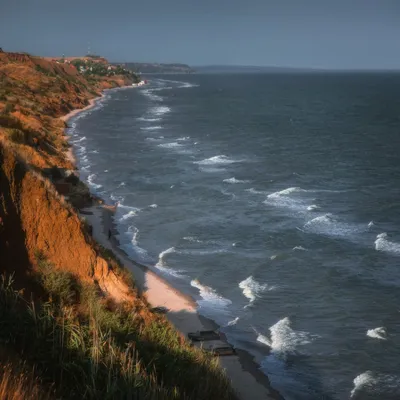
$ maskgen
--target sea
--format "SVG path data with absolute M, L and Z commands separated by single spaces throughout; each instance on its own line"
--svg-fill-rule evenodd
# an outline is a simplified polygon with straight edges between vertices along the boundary
M 94 192 L 110 203 L 120 202 L 114 219 L 121 248 L 133 259 L 148 266 L 197 301 L 199 313 L 219 324 L 233 345 L 252 353 L 274 388 L 287 400 L 332 399 L 400 399 L 400 73 L 276 72 L 272 73 L 211 73 L 184 75 L 148 75 L 148 85 L 141 88 L 125 88 L 108 91 L 95 107 L 71 119 L 69 129 L 81 176 Z

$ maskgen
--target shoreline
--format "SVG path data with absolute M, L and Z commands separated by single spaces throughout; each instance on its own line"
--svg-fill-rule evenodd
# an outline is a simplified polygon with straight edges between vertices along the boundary
M 197 310 L 197 304 L 193 297 L 185 294 L 178 290 L 168 281 L 148 267 L 134 261 L 119 247 L 119 243 L 115 236 L 118 232 L 114 220 L 114 211 L 110 208 L 95 204 L 82 210 L 82 215 L 93 228 L 93 238 L 101 245 L 113 251 L 127 269 L 132 272 L 136 287 L 147 300 L 152 307 L 158 307 L 163 306 L 169 309 L 166 315 L 167 319 L 186 337 L 187 333 L 202 330 L 218 329 L 219 325 L 214 321 L 199 314 Z M 231 381 L 232 386 L 240 399 L 245 400 L 250 399 L 254 400 L 283 399 L 279 392 L 272 388 L 268 376 L 261 371 L 259 364 L 255 361 L 255 357 L 245 350 L 237 349 L 237 355 L 233 356 L 219 357 L 220 364 Z M 102 99 L 103 95 L 92 99 L 89 105 L 81 109 L 76 109 L 60 118 L 65 122 L 74 116 L 95 106 L 98 100 Z M 66 153 L 71 163 L 76 167 L 72 144 Z M 112 237 L 108 238 L 109 229 L 112 233 Z M 68 136 L 64 139 L 69 140 Z

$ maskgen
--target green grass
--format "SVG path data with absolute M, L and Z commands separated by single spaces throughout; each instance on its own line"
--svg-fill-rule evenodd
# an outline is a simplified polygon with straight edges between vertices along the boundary
M 220 399 L 234 399 L 228 381 L 214 358 L 200 350 L 191 348 L 163 317 L 151 314 L 139 297 L 134 304 L 115 305 L 106 300 L 95 285 L 87 283 L 78 283 L 72 274 L 57 270 L 39 254 L 38 259 L 39 271 L 37 278 L 45 294 L 41 300 L 27 301 L 13 287 L 12 277 L 2 276 L 0 283 L 0 342 L 19 355 L 27 367 L 34 368 L 44 387 L 54 389 L 57 398 L 68 399 Z

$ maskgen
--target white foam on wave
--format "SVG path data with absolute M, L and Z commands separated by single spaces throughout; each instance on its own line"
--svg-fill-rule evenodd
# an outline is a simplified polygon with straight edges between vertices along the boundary
M 96 184 L 93 180 L 95 177 L 96 179 L 96 174 L 91 174 L 87 177 L 87 181 L 92 188 L 97 189 L 101 188 L 103 186 L 99 184 Z
M 217 156 L 212 157 L 200 161 L 196 161 L 192 162 L 195 164 L 202 165 L 213 165 L 226 164 L 230 164 L 240 162 L 244 160 L 235 160 L 231 159 L 224 155 L 219 155 Z
M 121 217 L 119 218 L 119 222 L 123 222 L 138 215 L 139 209 L 135 210 L 131 210 L 127 213 L 126 213 Z
M 161 118 L 152 118 L 141 117 L 137 118 L 137 120 L 147 122 L 156 122 L 161 120 Z
M 227 323 L 225 326 L 232 326 L 236 325 L 240 318 L 238 317 L 235 318 Z
M 244 296 L 249 299 L 252 304 L 258 297 L 261 297 L 262 293 L 276 289 L 276 287 L 274 286 L 270 286 L 266 284 L 261 284 L 254 279 L 253 276 L 249 276 L 249 277 L 239 283 L 239 288 L 241 288 Z
M 224 181 L 222 182 L 233 184 L 239 184 L 247 183 L 251 182 L 248 180 L 241 180 L 237 179 L 234 177 L 231 178 L 222 180 Z
M 167 113 L 171 111 L 171 109 L 169 107 L 165 106 L 154 106 L 156 107 L 152 107 L 150 111 L 153 115 L 158 115 L 160 116 Z
M 232 302 L 220 295 L 212 288 L 201 284 L 198 279 L 191 280 L 191 286 L 199 289 L 201 300 L 196 301 L 202 311 L 207 315 L 212 315 L 216 313 L 226 313 L 226 309 Z
M 260 191 L 253 188 L 248 188 L 250 189 L 245 189 L 245 191 L 253 194 L 262 195 L 264 195 L 268 192 L 262 191 Z
M 156 204 L 152 204 L 147 207 L 151 208 L 156 208 L 159 206 Z
M 396 398 L 400 398 L 400 377 L 396 375 L 382 374 L 375 373 L 371 371 L 366 371 L 356 377 L 353 381 L 354 387 L 351 392 L 350 398 L 356 398 L 363 399 L 363 392 L 369 396 L 373 395 L 375 398 L 386 399 L 389 397 L 392 399 Z
M 172 276 L 178 278 L 182 278 L 182 270 L 175 270 L 171 268 L 169 268 L 167 264 L 165 259 L 168 254 L 172 254 L 177 252 L 175 247 L 171 247 L 161 252 L 160 253 L 158 257 L 158 261 L 155 265 L 156 268 L 161 272 L 167 275 Z
M 372 338 L 382 340 L 387 340 L 387 333 L 385 328 L 383 327 L 376 327 L 378 328 L 370 329 L 368 330 L 366 335 Z
M 366 231 L 366 225 L 356 224 L 352 224 L 340 221 L 336 217 L 329 213 L 321 215 L 307 222 L 303 227 L 305 232 L 320 234 L 328 236 L 339 237 L 350 237 L 362 233 Z
M 371 228 L 375 226 L 374 222 L 372 221 L 371 220 L 368 224 L 368 228 Z
M 307 191 L 298 187 L 292 187 L 279 191 L 275 192 L 267 196 L 269 198 L 276 198 L 284 196 L 287 196 L 293 193 L 298 192 L 296 193 L 303 192 L 307 192 Z
M 388 236 L 386 232 L 379 234 L 378 234 L 375 241 L 375 248 L 377 251 L 381 251 L 397 255 L 400 255 L 400 243 L 393 242 L 388 240 Z
M 143 89 L 145 90 L 141 90 L 141 93 L 145 95 L 147 97 L 154 101 L 163 101 L 163 98 L 160 96 L 153 93 L 154 89 Z
M 176 142 L 170 142 L 172 143 L 167 143 L 159 144 L 158 147 L 167 148 L 173 148 L 171 149 L 178 148 L 182 148 L 182 145 Z
M 196 238 L 197 237 L 185 236 L 187 237 L 183 237 L 183 241 L 184 240 L 191 242 L 199 243 L 203 243 L 203 241 Z
M 143 127 L 140 128 L 141 130 L 150 131 L 163 129 L 163 127 L 159 125 L 155 126 Z
M 290 318 L 285 317 L 269 328 L 270 334 L 270 338 L 267 337 L 259 333 L 256 340 L 270 347 L 272 353 L 280 358 L 284 358 L 288 355 L 296 353 L 299 346 L 304 346 L 311 343 L 320 336 L 303 331 L 296 331 L 292 329 Z
M 181 137 L 176 139 L 176 141 L 186 141 L 190 139 L 190 137 L 188 136 L 186 137 Z
M 73 140 L 70 142 L 74 144 L 79 143 L 85 140 L 86 140 L 86 136 L 84 136 L 78 139 L 74 140 Z
M 296 250 L 299 251 L 307 251 L 307 249 L 302 246 L 296 246 L 291 250 L 296 251 Z
M 308 212 L 309 211 L 312 211 L 320 209 L 321 208 L 317 205 L 313 204 L 307 207 Z

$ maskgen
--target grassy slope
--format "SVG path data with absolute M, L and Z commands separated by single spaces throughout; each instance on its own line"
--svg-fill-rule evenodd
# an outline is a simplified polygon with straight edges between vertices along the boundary
M 67 146 L 63 136 L 64 124 L 57 118 L 72 108 L 82 107 L 103 88 L 129 83 L 121 77 L 87 81 L 71 67 L 27 56 L 0 54 L 0 231 L 0 250 L 4 257 L 0 264 L 3 273 L 0 288 L 0 360 L 3 367 L 0 371 L 0 391 L 2 398 L 35 399 L 43 398 L 140 399 L 231 399 L 233 395 L 228 381 L 212 357 L 190 346 L 165 318 L 150 312 L 147 302 L 137 294 L 133 286 L 127 286 L 127 275 L 113 258 L 92 241 L 72 207 L 56 194 L 44 171 L 51 167 L 73 168 L 63 153 Z M 126 287 L 126 301 L 117 302 L 107 295 L 96 280 L 99 264 L 106 274 L 116 275 Z M 63 246 L 64 242 L 81 251 L 69 257 Z M 60 226 L 60 233 L 46 232 Z M 65 241 L 57 241 L 55 237 L 64 235 Z

